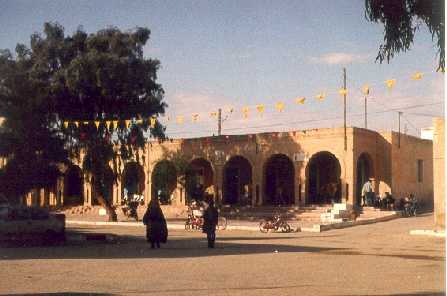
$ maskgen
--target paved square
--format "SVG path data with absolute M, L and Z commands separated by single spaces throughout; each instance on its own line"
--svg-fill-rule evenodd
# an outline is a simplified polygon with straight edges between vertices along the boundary
M 53 293 L 57 295 L 72 295 L 76 293 L 92 293 L 120 295 L 435 295 L 445 294 L 445 240 L 441 238 L 408 235 L 411 229 L 431 229 L 433 215 L 425 215 L 417 218 L 399 219 L 386 222 L 318 233 L 263 234 L 256 232 L 234 231 L 219 231 L 216 249 L 207 249 L 205 235 L 199 232 L 170 231 L 169 242 L 160 249 L 151 250 L 144 239 L 144 228 L 119 226 L 70 228 L 70 232 L 81 231 L 119 234 L 117 243 L 83 242 L 71 242 L 64 246 L 15 248 L 11 247 L 0 247 L 0 294 L 14 294 Z

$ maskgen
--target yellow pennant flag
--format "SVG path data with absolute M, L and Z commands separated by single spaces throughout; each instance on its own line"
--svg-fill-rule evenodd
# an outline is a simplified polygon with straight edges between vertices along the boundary
M 362 88 L 362 93 L 365 95 L 369 95 L 370 89 L 368 85 L 364 85 Z
M 280 112 L 282 112 L 284 108 L 284 103 L 282 102 L 278 102 L 275 104 L 275 108 Z
M 69 122 L 68 121 L 64 121 L 63 124 L 65 129 L 69 128 L 68 127 Z
M 95 125 L 98 130 L 100 123 L 100 121 L 95 121 Z
M 385 82 L 388 88 L 388 89 L 392 89 L 393 87 L 396 83 L 396 79 L 388 79 L 390 80 L 386 80 Z
M 423 75 L 424 74 L 420 72 L 416 72 L 416 73 L 412 75 L 411 79 L 414 80 L 421 80 Z
M 88 126 L 89 124 L 89 122 L 88 121 L 84 121 L 83 124 Z
M 210 112 L 210 116 L 213 118 L 217 117 L 218 113 L 219 112 Z
M 192 114 L 192 120 L 193 122 L 197 122 L 198 120 L 199 114 Z
M 182 116 L 177 116 L 177 119 L 176 120 L 178 124 L 182 124 L 184 120 L 184 117 Z
M 247 119 L 249 115 L 249 107 L 243 107 L 242 110 L 243 114 L 243 118 Z
M 131 120 L 125 120 L 125 124 L 126 128 L 129 128 L 129 126 L 131 122 Z
M 109 121 L 106 121 L 107 130 L 108 129 L 110 129 L 111 121 L 107 120 Z
M 136 122 L 138 124 L 142 124 L 143 123 L 143 119 L 137 119 Z
M 316 96 L 314 97 L 317 99 L 321 101 L 325 99 L 325 95 L 326 97 L 325 93 L 321 93 Z
M 150 126 L 151 128 L 155 128 L 156 122 L 156 118 L 152 117 L 150 119 Z
M 348 95 L 347 94 L 348 92 L 346 88 L 342 88 L 339 90 L 339 94 L 342 96 Z
M 262 104 L 260 104 L 256 106 L 256 108 L 259 113 L 263 113 L 265 109 L 265 106 Z
M 116 120 L 114 120 L 112 121 L 113 125 L 113 129 L 114 127 L 116 129 L 118 126 L 118 122 L 120 121 Z
M 305 97 L 299 97 L 295 99 L 295 102 L 298 104 L 304 104 L 306 99 Z
M 231 107 L 227 109 L 228 114 L 229 113 L 233 113 L 234 109 L 234 108 Z
M 76 127 L 79 128 L 79 121 L 76 121 L 74 122 Z

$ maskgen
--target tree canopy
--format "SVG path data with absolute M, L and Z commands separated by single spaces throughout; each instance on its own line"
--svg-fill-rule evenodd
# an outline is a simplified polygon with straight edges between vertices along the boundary
M 405 52 L 411 48 L 414 40 L 415 33 L 425 24 L 432 36 L 432 40 L 435 42 L 439 56 L 438 70 L 443 72 L 445 67 L 444 24 L 444 0 L 365 0 L 365 17 L 372 22 L 384 24 L 384 42 L 379 47 L 379 51 L 376 59 L 381 63 L 386 60 L 388 62 L 398 53 Z
M 109 176 L 109 162 L 117 157 L 117 152 L 111 148 L 115 145 L 120 147 L 119 155 L 125 159 L 134 155 L 138 148 L 143 146 L 147 138 L 145 132 L 156 138 L 164 138 L 164 127 L 157 121 L 155 125 L 150 125 L 149 118 L 163 114 L 167 105 L 163 100 L 164 90 L 157 80 L 157 72 L 161 66 L 159 60 L 144 57 L 143 48 L 150 38 L 150 29 L 140 27 L 124 32 L 113 26 L 88 35 L 80 28 L 71 35 L 65 35 L 64 28 L 56 23 L 45 23 L 43 34 L 35 33 L 31 36 L 30 47 L 21 44 L 17 44 L 15 56 L 5 49 L 0 54 L 0 113 L 5 119 L 0 135 L 0 144 L 6 138 L 12 145 L 3 145 L 0 149 L 1 155 L 9 157 L 8 165 L 2 170 L 2 174 L 7 174 L 8 167 L 17 166 L 12 159 L 23 162 L 24 159 L 19 152 L 24 149 L 33 149 L 39 153 L 28 153 L 29 157 L 43 157 L 56 148 L 59 156 L 49 162 L 56 163 L 66 158 L 63 152 L 69 152 L 71 157 L 78 156 L 81 150 L 87 154 L 84 160 L 83 169 L 96 176 L 95 186 L 106 183 L 100 176 Z M 108 126 L 104 123 L 109 120 L 119 121 L 118 127 Z M 76 122 L 80 124 L 66 126 L 63 122 Z M 124 125 L 124 120 L 132 122 L 130 126 Z M 115 179 L 118 172 L 114 166 Z M 95 121 L 100 123 L 97 127 Z

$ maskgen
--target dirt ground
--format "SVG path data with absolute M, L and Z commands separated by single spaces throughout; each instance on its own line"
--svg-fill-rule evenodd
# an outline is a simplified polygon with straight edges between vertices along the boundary
M 445 239 L 425 236 L 409 236 L 410 229 L 431 229 L 433 221 L 431 213 L 415 218 L 405 218 L 379 223 L 319 233 L 273 233 L 265 234 L 254 232 L 219 230 L 216 249 L 207 249 L 204 234 L 196 231 L 170 231 L 169 242 L 160 249 L 150 249 L 144 238 L 144 228 L 116 226 L 110 227 L 71 227 L 68 233 L 72 236 L 79 232 L 110 233 L 118 235 L 116 242 L 72 241 L 56 246 L 0 247 L 0 294 L 27 295 L 145 295 L 369 295 L 445 295 Z

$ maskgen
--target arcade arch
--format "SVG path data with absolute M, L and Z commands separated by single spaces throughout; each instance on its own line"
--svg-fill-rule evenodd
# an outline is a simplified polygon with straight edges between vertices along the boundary
M 356 201 L 357 205 L 361 205 L 362 203 L 361 198 L 362 188 L 366 181 L 374 176 L 374 174 L 371 156 L 368 153 L 364 152 L 362 153 L 361 153 L 357 161 L 356 178 Z
M 251 197 L 252 175 L 252 167 L 249 161 L 245 158 L 241 156 L 232 156 L 228 162 L 224 165 L 223 184 L 223 203 L 232 205 L 236 204 L 243 205 L 247 205 L 251 204 Z
M 210 162 L 203 158 L 196 158 L 190 162 L 186 171 L 185 178 L 185 183 L 186 197 L 187 203 L 190 203 L 192 199 L 201 201 L 205 199 L 205 192 L 209 187 L 213 185 L 213 170 Z
M 335 155 L 327 151 L 323 151 L 317 153 L 312 156 L 307 165 L 306 173 L 307 177 L 307 203 L 314 204 L 325 204 L 333 202 L 341 202 L 341 182 L 340 178 L 341 174 L 341 167 L 339 162 Z
M 65 173 L 64 178 L 64 195 L 63 199 L 64 205 L 73 206 L 84 205 L 83 189 L 83 185 L 82 172 L 80 167 L 76 165 L 70 165 Z
M 127 194 L 128 197 L 132 197 L 135 194 L 140 195 L 144 195 L 145 183 L 145 176 L 143 166 L 136 162 L 129 162 L 125 164 L 122 176 L 122 199 Z
M 174 164 L 170 161 L 166 160 L 162 160 L 155 165 L 152 173 L 151 180 L 152 180 L 151 185 L 152 198 L 158 197 L 161 204 L 170 204 L 172 200 L 171 196 L 175 189 L 177 185 L 177 172 Z
M 264 166 L 264 195 L 265 197 L 263 203 L 269 205 L 289 205 L 294 203 L 295 190 L 294 185 L 295 172 L 293 163 L 288 156 L 281 154 L 273 154 L 266 162 Z

